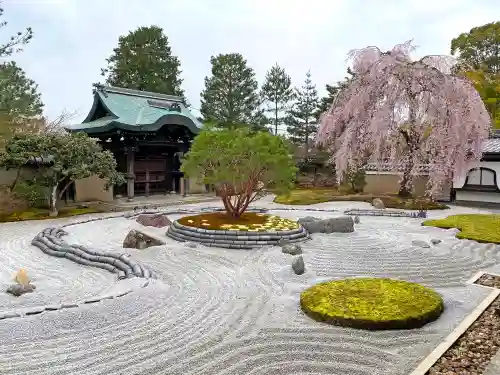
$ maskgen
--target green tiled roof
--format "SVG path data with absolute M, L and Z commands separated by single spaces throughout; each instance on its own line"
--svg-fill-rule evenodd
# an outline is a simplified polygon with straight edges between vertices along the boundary
M 84 131 L 88 133 L 101 133 L 116 130 L 153 132 L 165 125 L 173 125 L 184 126 L 193 134 L 198 134 L 202 125 L 190 111 L 180 97 L 165 95 L 142 91 L 106 86 L 98 86 L 94 92 L 94 104 L 87 117 L 81 124 L 72 125 L 66 128 L 71 131 Z M 96 112 L 104 107 L 108 115 L 96 119 Z M 177 104 L 180 110 L 168 109 L 169 104 Z

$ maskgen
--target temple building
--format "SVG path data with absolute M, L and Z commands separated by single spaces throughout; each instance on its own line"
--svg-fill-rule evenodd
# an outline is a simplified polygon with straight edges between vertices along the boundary
M 188 151 L 192 140 L 199 132 L 202 125 L 190 111 L 181 97 L 100 85 L 95 87 L 93 105 L 84 121 L 80 124 L 69 126 L 66 130 L 74 132 L 82 131 L 93 137 L 98 139 L 103 148 L 111 151 L 114 155 L 118 165 L 117 169 L 126 175 L 127 184 L 104 190 L 104 182 L 94 177 L 75 182 L 75 192 L 78 201 L 91 200 L 110 201 L 118 195 L 132 199 L 136 195 L 145 195 L 174 193 L 181 194 L 202 192 L 205 188 L 194 181 L 188 181 L 179 170 L 182 155 Z

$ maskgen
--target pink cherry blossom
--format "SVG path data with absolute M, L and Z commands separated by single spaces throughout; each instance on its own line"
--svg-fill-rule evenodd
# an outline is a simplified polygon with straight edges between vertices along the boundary
M 354 50 L 349 53 L 355 77 L 351 84 L 339 94 L 333 104 L 321 117 L 319 130 L 316 139 L 317 143 L 328 146 L 332 154 L 331 161 L 336 163 L 337 175 L 341 178 L 348 167 L 360 167 L 368 161 L 387 166 L 392 171 L 402 171 L 401 191 L 410 192 L 414 178 L 422 174 L 422 164 L 429 165 L 428 195 L 436 195 L 455 174 L 465 173 L 469 162 L 479 161 L 482 155 L 481 144 L 488 136 L 491 126 L 491 119 L 478 93 L 468 79 L 451 74 L 455 60 L 449 56 L 428 56 L 416 61 L 411 60 L 410 54 L 415 48 L 411 41 L 395 46 L 390 52 L 382 52 L 376 47 L 371 46 L 360 50 Z

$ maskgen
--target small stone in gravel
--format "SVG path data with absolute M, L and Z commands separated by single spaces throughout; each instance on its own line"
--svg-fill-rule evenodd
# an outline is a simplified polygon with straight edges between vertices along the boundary
M 417 246 L 423 248 L 430 248 L 430 246 L 427 242 L 420 240 L 413 240 L 412 243 L 413 246 Z
M 123 247 L 126 248 L 144 249 L 153 246 L 159 246 L 165 244 L 159 240 L 140 232 L 136 230 L 131 230 L 127 235 L 123 243 Z
M 19 284 L 13 284 L 7 288 L 6 292 L 13 295 L 17 297 L 22 295 L 22 294 L 34 292 L 33 291 L 37 288 L 32 284 L 23 285 Z
M 377 209 L 385 209 L 385 206 L 383 202 L 380 198 L 374 198 L 372 202 L 372 206 Z
M 356 215 L 353 220 L 355 224 L 359 224 L 360 222 L 360 217 Z
M 194 242 L 187 242 L 184 244 L 186 247 L 193 248 L 197 248 L 198 246 L 198 244 Z
M 292 262 L 292 268 L 295 273 L 295 274 L 300 275 L 304 273 L 305 271 L 305 265 L 302 256 L 297 256 Z
M 436 245 L 442 242 L 442 240 L 438 239 L 431 239 L 431 243 L 434 245 Z
M 293 255 L 297 255 L 302 254 L 302 249 L 300 245 L 299 244 L 289 243 L 291 244 L 286 244 L 282 245 L 282 252 L 288 254 Z

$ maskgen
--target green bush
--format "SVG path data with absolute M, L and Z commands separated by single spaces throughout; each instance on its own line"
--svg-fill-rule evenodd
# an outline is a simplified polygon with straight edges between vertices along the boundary
M 14 191 L 18 196 L 25 199 L 28 203 L 30 207 L 38 208 L 47 207 L 47 192 L 45 187 L 36 182 L 36 180 L 26 180 L 20 182 L 15 186 Z
M 313 319 L 335 325 L 372 330 L 403 329 L 419 328 L 427 323 L 437 319 L 444 310 L 444 304 L 440 295 L 432 290 L 418 284 L 404 281 L 381 278 L 355 278 L 317 284 L 302 292 L 300 298 L 300 304 L 303 311 Z
M 352 193 L 362 193 L 366 185 L 366 171 L 362 168 L 356 169 L 348 169 L 345 174 L 345 180 L 350 189 Z

